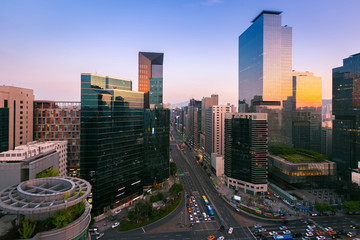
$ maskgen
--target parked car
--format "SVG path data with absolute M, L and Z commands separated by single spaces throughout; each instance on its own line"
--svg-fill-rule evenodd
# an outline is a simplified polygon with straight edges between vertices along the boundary
M 115 228 L 119 226 L 121 224 L 118 222 L 114 222 L 116 223 L 112 224 L 112 228 Z
M 228 234 L 232 234 L 233 232 L 233 228 L 231 226 L 228 231 Z
M 259 224 L 257 224 L 253 226 L 256 230 L 257 229 L 263 227 Z

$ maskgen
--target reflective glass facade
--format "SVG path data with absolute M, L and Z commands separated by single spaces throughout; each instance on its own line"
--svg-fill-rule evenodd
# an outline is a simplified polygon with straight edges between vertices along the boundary
M 249 108 L 249 112 L 255 112 L 268 113 L 269 127 L 269 140 L 271 144 L 291 144 L 291 135 L 286 134 L 291 132 L 291 125 L 284 124 L 287 120 L 282 118 L 291 118 L 291 114 L 287 115 L 282 114 L 283 101 L 285 101 L 292 96 L 292 27 L 281 26 L 281 12 L 268 11 L 264 11 L 252 21 L 252 25 L 243 33 L 239 37 L 239 104 L 239 111 L 245 111 Z
M 144 155 L 145 159 L 144 164 L 144 178 L 143 183 L 145 186 L 152 185 L 156 182 L 156 183 L 160 183 L 166 180 L 169 176 L 169 133 L 170 109 L 155 108 L 153 109 L 145 109 L 144 116 Z
M 162 102 L 163 98 L 163 78 L 150 78 L 150 85 L 149 100 L 149 104 L 160 105 L 164 102 Z
M 138 88 L 139 92 L 144 92 L 144 100 L 145 108 L 149 108 L 150 104 L 163 104 L 162 98 L 163 94 L 162 84 L 163 74 L 163 61 L 164 55 L 163 53 L 143 52 L 139 52 L 139 77 Z
M 252 113 L 227 113 L 225 120 L 225 140 L 224 163 L 224 172 L 227 177 L 236 179 L 255 184 L 267 184 L 267 166 L 268 144 L 268 129 L 267 116 L 266 114 Z
M 342 175 L 350 178 L 350 169 L 358 168 L 358 166 L 360 159 L 360 54 L 355 54 L 346 59 L 343 60 L 343 67 L 333 68 L 333 115 L 335 115 L 335 119 L 333 122 L 333 139 L 332 160 L 336 162 L 338 167 L 338 172 Z
M 0 152 L 7 151 L 8 151 L 9 143 L 9 110 L 6 106 L 5 108 L 0 108 Z
M 143 156 L 144 152 L 143 144 L 144 140 L 143 132 L 144 130 L 144 102 L 143 93 L 135 92 L 131 91 L 131 81 L 89 74 L 81 74 L 81 147 L 80 170 L 81 176 L 92 184 L 93 200 L 93 210 L 96 215 L 103 213 L 105 208 L 110 208 L 118 206 L 131 201 L 142 193 L 142 181 L 144 162 Z
M 292 104 L 293 110 L 292 131 L 293 147 L 298 148 L 309 149 L 321 153 L 321 129 L 322 119 L 321 115 L 322 97 L 322 82 L 321 77 L 316 77 L 312 72 L 293 72 L 293 106 Z

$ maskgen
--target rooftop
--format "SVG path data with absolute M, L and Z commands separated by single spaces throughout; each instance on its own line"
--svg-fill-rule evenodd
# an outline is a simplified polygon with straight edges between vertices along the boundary
M 252 24 L 253 23 L 259 18 L 260 18 L 261 15 L 266 14 L 280 15 L 282 12 L 283 11 L 277 11 L 263 10 L 259 15 L 252 20 Z

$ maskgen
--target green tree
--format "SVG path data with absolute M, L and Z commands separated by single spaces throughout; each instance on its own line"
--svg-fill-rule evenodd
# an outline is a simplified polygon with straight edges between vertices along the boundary
M 323 212 L 332 211 L 333 209 L 329 204 L 325 203 L 315 203 L 315 208 L 318 212 L 323 213 Z
M 173 176 L 176 174 L 177 170 L 176 164 L 173 162 L 171 162 L 170 165 L 170 174 Z
M 53 215 L 53 223 L 54 225 L 57 229 L 62 228 L 66 226 L 71 222 L 72 222 L 72 216 L 69 210 L 70 209 L 65 209 L 65 210 L 57 212 Z
M 24 219 L 21 226 L 18 230 L 21 239 L 25 239 L 30 238 L 32 237 L 35 231 L 37 223 L 28 219 Z
M 360 212 L 360 201 L 346 201 L 348 202 L 343 202 L 342 204 L 346 211 L 347 212 L 349 213 Z
M 182 185 L 178 183 L 174 183 L 170 189 L 169 188 L 169 192 L 174 196 L 177 196 L 178 193 L 182 191 L 183 191 L 183 187 Z
M 36 178 L 52 177 L 60 176 L 59 175 L 59 173 L 58 168 L 54 169 L 52 168 L 54 167 L 49 167 L 51 168 L 46 169 L 41 172 L 37 174 L 36 173 Z

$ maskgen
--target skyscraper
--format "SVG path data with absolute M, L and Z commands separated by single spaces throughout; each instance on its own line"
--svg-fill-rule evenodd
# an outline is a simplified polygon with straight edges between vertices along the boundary
M 220 155 L 224 155 L 224 147 L 225 125 L 225 114 L 232 112 L 232 106 L 228 104 L 229 105 L 215 105 L 207 107 L 206 112 L 206 129 L 205 144 L 206 148 L 205 149 L 206 155 L 205 159 L 210 162 L 212 153 L 216 153 Z
M 144 116 L 144 176 L 143 180 L 145 186 L 153 185 L 155 182 L 158 183 L 164 182 L 165 180 L 169 178 L 169 148 L 170 144 L 169 139 L 169 120 L 170 110 L 159 107 L 155 107 L 151 109 L 145 109 Z
M 268 141 L 267 114 L 261 113 L 226 113 L 225 118 L 225 137 L 224 172 L 226 176 L 226 182 L 227 186 L 232 187 L 251 194 L 255 195 L 262 192 L 267 192 L 267 182 L 268 166 L 267 168 Z
M 321 153 L 321 122 L 322 90 L 322 82 L 321 77 L 316 77 L 312 72 L 293 72 L 293 96 L 294 104 L 292 126 L 292 134 L 293 144 L 295 148 L 302 148 L 312 150 Z
M 335 120 L 333 120 L 333 139 L 332 160 L 336 162 L 338 167 L 338 173 L 346 178 L 350 179 L 351 169 L 358 168 L 360 159 L 360 53 L 351 56 L 343 60 L 343 66 L 335 68 L 333 68 L 333 115 L 335 115 Z
M 9 150 L 9 110 L 6 105 L 5 107 L 1 108 L 0 109 L 0 152 L 6 151 Z
M 252 21 L 252 25 L 239 36 L 239 111 L 245 111 L 249 106 L 249 111 L 254 112 L 261 112 L 268 113 L 269 133 L 269 141 L 273 144 L 291 144 L 291 136 L 285 135 L 292 129 L 284 123 L 282 111 L 283 101 L 292 96 L 292 28 L 287 26 L 281 26 L 281 12 L 275 11 L 263 11 Z M 284 132 L 284 127 L 288 128 Z
M 9 129 L 8 134 L 8 150 L 13 150 L 17 146 L 24 144 L 33 140 L 33 105 L 34 97 L 33 90 L 9 86 L 0 86 L 0 108 L 8 108 L 9 123 L 8 126 Z
M 193 99 L 190 99 L 190 101 L 188 105 L 188 113 L 186 117 L 186 140 L 192 147 L 197 148 L 198 146 L 200 136 L 201 124 L 201 101 Z
M 88 180 L 92 184 L 93 200 L 93 210 L 96 215 L 103 213 L 105 209 L 117 207 L 136 199 L 142 194 L 143 186 L 142 182 L 144 163 L 144 148 L 143 144 L 144 138 L 144 93 L 131 91 L 132 87 L 132 81 L 90 74 L 81 74 L 81 138 L 80 173 L 83 178 Z
M 164 55 L 163 53 L 145 52 L 139 52 L 139 75 L 138 88 L 139 92 L 144 92 L 144 104 L 145 108 L 149 108 L 150 104 L 154 104 L 156 105 L 163 104 L 163 61 Z
M 66 102 L 44 101 L 38 101 L 34 101 L 34 140 L 51 141 L 59 141 L 66 140 L 68 144 L 67 170 L 70 175 L 76 176 L 79 174 L 80 166 L 80 102 Z

